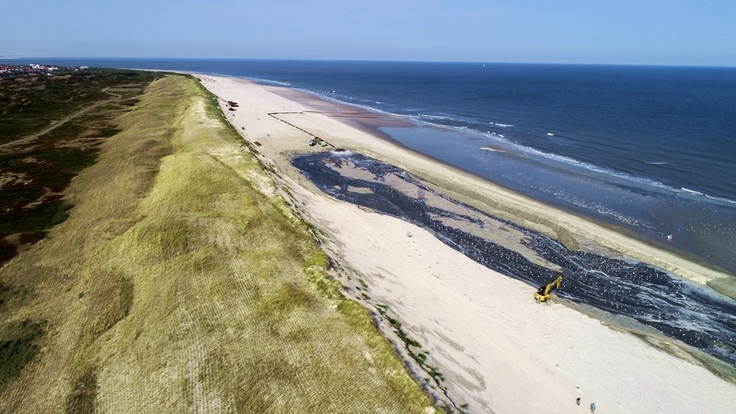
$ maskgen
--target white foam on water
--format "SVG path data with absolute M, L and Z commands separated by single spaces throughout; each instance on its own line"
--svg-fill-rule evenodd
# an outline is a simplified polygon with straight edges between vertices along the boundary
M 251 77 L 241 77 L 244 79 L 252 81 L 259 84 L 277 86 L 290 87 L 291 85 L 290 83 L 266 79 Z
M 720 202 L 729 204 L 736 205 L 736 201 L 734 200 L 729 199 L 721 197 L 712 196 L 705 194 L 704 196 L 709 199 Z
M 418 114 L 417 117 L 422 119 L 437 120 L 444 120 L 457 121 L 456 119 L 448 116 L 431 115 L 427 114 Z
M 682 187 L 681 190 L 682 191 L 686 193 L 697 195 L 703 195 L 703 193 L 698 191 L 689 189 L 684 187 Z

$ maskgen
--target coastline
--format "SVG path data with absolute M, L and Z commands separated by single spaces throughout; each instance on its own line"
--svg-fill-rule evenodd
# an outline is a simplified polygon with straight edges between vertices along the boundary
M 295 91 L 257 85 L 240 79 L 197 75 L 208 89 L 223 100 L 224 113 L 232 124 L 276 170 L 307 218 L 327 233 L 326 245 L 333 255 L 367 281 L 367 294 L 377 303 L 386 304 L 401 321 L 405 330 L 429 351 L 429 359 L 448 379 L 449 392 L 459 403 L 469 402 L 471 412 L 527 412 L 533 409 L 548 412 L 573 411 L 576 396 L 613 412 L 644 412 L 669 407 L 668 412 L 722 412 L 734 404 L 735 386 L 716 377 L 703 368 L 658 351 L 630 335 L 621 334 L 584 315 L 556 302 L 547 307 L 534 303 L 529 286 L 489 270 L 439 242 L 431 233 L 398 219 L 369 212 L 326 197 L 290 164 L 291 155 L 320 150 L 306 145 L 312 133 L 335 147 L 349 149 L 397 166 L 449 197 L 563 242 L 568 247 L 592 248 L 596 244 L 702 284 L 731 276 L 699 265 L 595 224 L 523 197 L 355 128 L 292 98 Z M 240 103 L 236 111 L 228 111 L 224 104 L 228 99 Z M 672 387 L 681 392 L 672 397 Z
M 736 279 L 729 273 L 640 241 L 621 231 L 559 209 L 491 183 L 477 175 L 444 163 L 436 158 L 415 152 L 361 122 L 351 122 L 350 116 L 334 116 L 329 113 L 341 109 L 339 104 L 331 102 L 317 109 L 312 109 L 319 98 L 284 87 L 257 85 L 262 88 L 291 101 L 298 109 L 283 110 L 284 114 L 275 114 L 280 120 L 304 127 L 337 147 L 350 149 L 399 167 L 450 197 L 498 217 L 506 219 L 560 241 L 569 248 L 576 248 L 595 245 L 660 268 L 678 276 L 703 284 L 720 279 Z M 326 130 L 314 125 L 330 119 L 330 124 L 359 130 L 362 138 L 356 139 L 351 133 L 339 135 L 337 128 Z M 252 82 L 236 78 L 220 77 L 246 83 Z M 293 151 L 304 145 L 295 144 Z M 441 167 L 442 174 L 437 173 L 437 166 Z M 366 137 L 373 138 L 369 142 Z

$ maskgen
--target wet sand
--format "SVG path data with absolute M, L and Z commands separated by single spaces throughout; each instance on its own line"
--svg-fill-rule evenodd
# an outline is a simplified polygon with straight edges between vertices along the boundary
M 606 252 L 615 257 L 636 259 L 700 283 L 728 277 L 590 222 L 530 200 L 398 146 L 345 122 L 346 109 L 332 117 L 326 109 L 293 100 L 295 91 L 255 85 L 242 80 L 199 76 L 205 86 L 221 98 L 226 117 L 274 170 L 301 214 L 323 231 L 325 247 L 343 270 L 336 275 L 368 306 L 401 322 L 403 334 L 417 341 L 426 353 L 426 365 L 438 368 L 446 380 L 433 388 L 437 395 L 443 391 L 458 405 L 468 403 L 470 412 L 587 412 L 587 405 L 595 401 L 599 412 L 727 413 L 736 405 L 736 386 L 716 376 L 675 345 L 669 354 L 649 345 L 636 336 L 615 329 L 556 300 L 544 305 L 535 303 L 531 286 L 481 265 L 439 240 L 435 233 L 411 223 L 329 197 L 291 165 L 293 155 L 343 147 L 399 167 L 432 189 L 496 218 L 544 235 L 574 250 Z M 535 255 L 522 235 L 508 235 L 504 242 L 511 251 L 552 272 L 556 265 Z M 402 352 L 409 355 L 382 317 L 380 324 Z M 316 136 L 330 144 L 325 148 L 306 145 Z M 352 186 L 353 193 L 370 195 L 371 189 Z M 237 111 L 228 111 L 226 100 L 239 102 Z M 669 348 L 668 340 L 659 339 L 659 347 Z M 582 397 L 583 405 L 575 406 L 575 397 Z M 444 223 L 459 225 L 447 216 Z

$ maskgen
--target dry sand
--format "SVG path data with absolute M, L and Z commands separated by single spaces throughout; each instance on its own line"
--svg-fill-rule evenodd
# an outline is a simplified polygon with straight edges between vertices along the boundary
M 220 98 L 225 115 L 246 140 L 253 142 L 264 162 L 272 164 L 307 219 L 326 233 L 326 249 L 344 268 L 345 284 L 355 283 L 357 276 L 366 282 L 369 304 L 386 304 L 408 334 L 429 351 L 428 364 L 438 367 L 447 379 L 448 394 L 456 404 L 468 403 L 470 412 L 516 413 L 540 412 L 553 413 L 589 412 L 588 405 L 595 401 L 598 413 L 736 413 L 736 387 L 699 366 L 656 349 L 633 336 L 610 328 L 601 322 L 556 302 L 542 305 L 534 301 L 531 287 L 483 267 L 442 243 L 428 232 L 403 221 L 364 210 L 325 196 L 288 163 L 292 154 L 323 150 L 306 144 L 315 135 L 338 147 L 350 149 L 395 165 L 428 182 L 441 191 L 492 214 L 508 218 L 534 230 L 582 247 L 594 243 L 702 283 L 726 276 L 571 215 L 558 211 L 402 148 L 351 125 L 344 118 L 312 110 L 327 108 L 328 104 L 293 99 L 295 92 L 286 89 L 261 86 L 239 79 L 198 75 L 203 84 Z M 239 102 L 237 111 L 228 111 L 226 100 Z M 574 404 L 577 397 L 582 399 L 581 407 Z

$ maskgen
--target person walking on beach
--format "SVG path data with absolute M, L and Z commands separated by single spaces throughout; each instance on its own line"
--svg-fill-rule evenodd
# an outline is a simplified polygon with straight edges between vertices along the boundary
M 590 406 L 591 413 L 594 413 L 596 408 L 596 404 L 595 403 L 591 403 Z
M 579 397 L 577 398 L 576 399 L 576 403 L 578 406 L 581 405 L 581 398 Z

